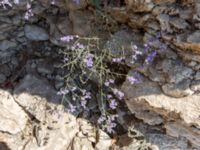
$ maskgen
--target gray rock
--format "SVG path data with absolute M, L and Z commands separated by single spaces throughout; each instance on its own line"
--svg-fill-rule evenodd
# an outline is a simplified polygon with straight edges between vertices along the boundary
M 187 39 L 187 42 L 192 43 L 198 43 L 199 45 L 200 41 L 200 30 L 198 30 L 196 31 L 190 35 L 189 36 Z
M 64 17 L 62 17 L 58 19 L 57 23 L 56 27 L 57 26 L 60 32 L 64 35 L 68 35 L 72 34 L 72 24 L 68 16 Z
M 11 48 L 13 48 L 17 46 L 17 43 L 7 40 L 2 40 L 4 41 L 0 41 L 0 49 L 1 51 L 5 51 Z
M 39 62 L 37 66 L 37 71 L 42 74 L 52 74 L 54 70 L 53 64 L 50 62 L 46 60 L 43 60 Z
M 183 63 L 178 60 L 165 59 L 165 60 L 161 61 L 163 62 L 157 63 L 157 68 L 158 70 L 162 70 L 163 74 L 164 72 L 167 80 L 167 82 L 172 83 L 178 83 L 184 79 L 191 78 L 192 73 L 193 75 L 193 70 L 190 68 L 183 65 Z
M 188 147 L 187 140 L 183 138 L 175 138 L 167 135 L 161 134 L 155 134 L 151 133 L 153 134 L 147 134 L 148 141 L 153 145 L 159 149 L 157 150 L 171 150 L 173 149 L 188 150 Z
M 11 75 L 11 71 L 8 65 L 6 64 L 4 64 L 0 66 L 0 74 L 3 74 L 7 77 Z
M 194 92 L 190 90 L 190 85 L 191 81 L 189 80 L 184 80 L 176 84 L 171 83 L 163 85 L 162 88 L 164 93 L 170 96 L 178 98 L 183 97 L 190 95 L 194 94 L 192 93 Z
M 186 29 L 189 25 L 184 19 L 178 18 L 175 17 L 175 18 L 170 19 L 170 24 L 174 27 L 180 30 L 182 30 Z
M 5 75 L 0 73 L 0 83 L 1 83 L 5 82 L 7 78 L 6 77 Z
M 49 39 L 49 36 L 46 30 L 38 26 L 34 25 L 25 25 L 24 29 L 25 35 L 29 40 L 38 41 L 44 41 Z
M 13 97 L 10 93 L 6 91 L 0 90 L 0 121 L 0 131 L 7 132 L 11 134 L 16 134 L 24 129 L 26 125 L 28 118 L 28 117 L 24 111 L 22 109 L 15 101 Z
M 169 22 L 170 18 L 169 15 L 165 14 L 161 14 L 157 16 L 157 20 L 159 21 L 161 28 L 162 31 L 166 31 L 170 33 L 172 33 L 173 32 L 170 26 Z
M 171 136 L 179 138 L 177 137 L 183 137 L 189 140 L 192 146 L 197 147 L 195 148 L 199 148 L 200 146 L 200 131 L 198 129 L 189 127 L 189 126 L 179 122 L 170 122 L 165 125 L 165 126 L 167 134 L 169 134 Z
M 200 80 L 200 71 L 198 71 L 195 75 L 195 80 Z

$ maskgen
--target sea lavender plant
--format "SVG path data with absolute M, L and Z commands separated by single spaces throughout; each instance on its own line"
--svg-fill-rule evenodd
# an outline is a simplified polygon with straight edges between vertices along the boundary
M 103 129 L 110 133 L 114 132 L 114 128 L 116 127 L 116 121 L 117 115 L 115 114 L 117 109 L 125 96 L 124 94 L 116 85 L 115 79 L 119 76 L 124 76 L 130 84 L 138 84 L 142 82 L 142 79 L 139 73 L 136 70 L 134 73 L 126 75 L 126 74 L 111 71 L 109 64 L 109 62 L 114 63 L 122 63 L 127 57 L 123 56 L 116 58 L 106 49 L 99 49 L 99 38 L 93 37 L 95 38 L 82 37 L 71 35 L 60 37 L 60 41 L 67 45 L 67 48 L 62 50 L 61 52 L 64 56 L 63 61 L 64 65 L 61 67 L 69 69 L 69 71 L 65 78 L 66 87 L 60 90 L 58 94 L 65 96 L 67 95 L 71 95 L 73 101 L 79 103 L 80 105 L 73 106 L 71 102 L 67 102 L 68 106 L 69 112 L 75 112 L 81 109 L 89 111 L 89 109 L 87 105 L 89 101 L 95 100 L 92 92 L 87 90 L 82 87 L 89 84 L 90 80 L 95 76 L 95 81 L 98 86 L 97 91 L 95 91 L 100 102 L 98 105 L 101 115 L 97 122 L 101 127 Z M 141 56 L 146 56 L 143 65 L 149 66 L 158 54 L 158 50 L 154 49 L 152 45 L 153 40 L 144 45 L 144 50 L 142 53 L 136 45 L 132 45 L 133 53 L 132 62 L 136 61 Z M 80 81 L 79 85 L 72 85 L 71 82 L 76 80 Z M 162 45 L 161 48 L 167 48 Z M 68 101 L 67 98 L 64 98 L 65 101 Z M 80 72 L 77 76 L 77 72 Z M 157 38 L 161 36 L 158 35 Z

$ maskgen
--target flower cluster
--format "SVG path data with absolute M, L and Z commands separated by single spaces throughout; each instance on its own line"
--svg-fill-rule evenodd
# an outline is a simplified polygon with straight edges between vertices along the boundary
M 103 123 L 103 129 L 107 131 L 109 133 L 110 133 L 114 132 L 114 128 L 118 125 L 115 123 L 117 117 L 119 116 L 117 115 L 111 115 L 107 116 L 105 115 L 101 115 L 103 116 L 99 117 L 98 121 L 97 121 L 99 125 L 102 125 Z
M 88 53 L 84 59 L 84 62 L 88 68 L 92 68 L 92 67 L 94 63 L 93 61 L 94 57 L 93 55 L 89 53 L 89 55 Z
M 117 88 L 113 88 L 112 90 L 116 97 L 117 96 L 121 101 L 124 97 L 124 93 L 118 89 Z

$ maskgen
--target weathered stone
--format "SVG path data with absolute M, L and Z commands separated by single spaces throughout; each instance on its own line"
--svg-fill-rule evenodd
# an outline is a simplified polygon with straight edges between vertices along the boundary
M 188 33 L 182 34 L 177 36 L 177 41 L 176 39 L 175 45 L 182 49 L 186 51 L 190 51 L 195 53 L 200 54 L 200 39 L 199 41 L 200 37 L 200 31 L 198 30 L 192 33 Z M 189 36 L 187 35 L 190 34 Z
M 195 75 L 195 80 L 200 80 L 200 71 L 198 71 Z
M 25 77 L 14 90 L 16 101 L 22 106 L 29 112 L 39 120 L 41 121 L 45 119 L 46 105 L 47 101 L 55 103 L 60 103 L 60 98 L 56 93 L 56 92 L 52 87 L 46 80 L 33 75 L 26 75 Z
M 58 19 L 57 24 L 57 26 L 60 32 L 64 35 L 71 35 L 72 33 L 72 25 L 71 20 L 70 22 L 68 15 L 67 17 L 63 17 Z
M 145 29 L 145 26 L 148 22 L 149 21 L 151 20 L 151 15 L 149 14 L 129 14 L 129 20 L 128 24 L 131 28 L 136 29 L 140 28 L 142 25 Z
M 183 138 L 176 138 L 163 134 L 157 134 L 151 133 L 153 134 L 147 134 L 147 138 L 150 143 L 158 148 L 158 150 L 167 150 L 176 149 L 185 150 L 189 149 L 189 145 L 187 144 L 187 140 Z
M 51 60 L 43 60 L 39 62 L 38 61 L 37 70 L 38 72 L 42 74 L 52 74 L 54 70 L 53 63 L 52 65 Z
M 185 97 L 186 96 L 191 95 L 193 94 L 193 90 L 192 92 L 189 87 L 190 87 L 190 85 L 191 81 L 189 80 L 183 80 L 176 84 L 170 83 L 172 84 L 166 84 L 162 86 L 163 92 L 167 95 L 177 98 Z
M 0 91 L 0 120 L 1 118 L 0 125 L 0 131 L 7 132 L 11 134 L 17 134 L 17 133 L 22 131 L 25 127 L 28 119 L 28 117 L 21 107 L 15 102 L 15 100 L 12 95 L 8 92 L 1 90 Z
M 2 40 L 4 41 L 0 41 L 0 49 L 1 51 L 5 51 L 11 48 L 13 48 L 17 46 L 17 43 L 7 40 Z M 0 53 L 1 53 L 1 52 L 0 51 Z
M 145 78 L 142 83 L 133 86 L 127 81 L 123 84 L 122 89 L 124 92 L 127 98 L 126 102 L 129 108 L 132 112 L 135 112 L 135 106 L 137 103 L 139 107 L 140 105 L 142 110 L 144 108 L 143 107 L 148 110 L 152 110 L 167 117 L 167 113 L 170 112 L 175 112 L 179 114 L 181 118 L 182 119 L 188 124 L 194 124 L 198 126 L 200 126 L 200 120 L 198 119 L 200 114 L 199 110 L 200 104 L 199 100 L 200 96 L 200 95 L 192 95 L 185 97 L 179 98 L 175 98 L 167 96 L 163 94 L 158 84 L 154 82 L 149 81 Z M 159 109 L 161 109 L 165 112 L 160 113 Z
M 176 2 L 176 0 L 152 0 L 156 5 L 160 4 L 159 5 L 167 4 L 171 4 Z
M 200 92 L 200 80 L 196 80 L 198 81 L 193 81 L 191 85 L 191 90 L 195 91 L 196 92 Z
M 100 129 L 98 133 L 99 133 L 97 136 L 99 140 L 98 141 L 95 146 L 95 149 L 100 150 L 106 150 L 111 148 L 113 140 L 112 142 L 112 140 L 106 133 L 101 130 Z
M 153 9 L 154 5 L 151 0 L 133 0 L 135 1 L 131 0 L 125 0 L 125 2 L 127 6 L 128 9 L 130 9 L 134 12 L 149 12 Z
M 200 131 L 197 129 L 187 126 L 183 124 L 174 122 L 175 123 L 171 122 L 170 124 L 170 122 L 165 125 L 166 131 L 169 135 L 176 137 L 183 137 L 189 140 L 192 145 L 197 148 L 199 148 L 200 146 Z
M 173 31 L 171 28 L 169 23 L 170 19 L 169 15 L 165 14 L 161 14 L 156 17 L 160 24 L 161 28 L 162 31 L 166 31 L 167 32 L 172 33 Z
M 25 25 L 24 29 L 25 35 L 29 40 L 38 41 L 44 41 L 49 39 L 49 36 L 46 30 L 38 26 L 34 25 Z
M 7 78 L 6 77 L 5 75 L 0 73 L 0 83 L 1 83 L 5 82 Z
M 155 78 L 159 77 L 159 79 L 161 79 L 162 82 L 165 78 L 165 82 L 166 81 L 170 83 L 178 83 L 183 80 L 186 79 L 190 78 L 193 72 L 194 71 L 190 68 L 185 66 L 178 60 L 174 61 L 176 60 L 168 59 L 164 59 L 164 60 L 158 63 L 157 62 L 156 69 L 153 70 L 155 71 L 154 74 L 155 76 L 150 75 L 150 77 Z M 159 76 L 156 75 L 157 72 Z M 172 68 L 174 69 L 171 69 Z
M 169 23 L 174 27 L 180 30 L 184 30 L 190 25 L 183 19 L 179 18 L 175 17 L 175 18 L 170 19 Z
M 89 4 L 87 4 L 87 0 L 65 0 L 67 9 L 71 11 L 82 9 L 87 8 L 85 7 Z
M 92 33 L 91 29 L 92 29 L 91 23 L 91 19 L 93 18 L 92 12 L 88 11 L 72 11 L 72 13 L 71 11 L 69 15 L 71 22 L 72 20 L 73 28 L 73 34 L 83 36 L 87 36 L 91 33 Z
M 112 17 L 116 20 L 121 23 L 126 23 L 127 22 L 129 18 L 125 7 L 120 8 L 122 7 L 118 8 L 112 8 L 109 10 L 111 14 Z
M 184 59 L 182 60 L 189 61 L 195 61 L 200 63 L 200 55 L 189 53 L 191 52 L 178 51 L 178 54 Z

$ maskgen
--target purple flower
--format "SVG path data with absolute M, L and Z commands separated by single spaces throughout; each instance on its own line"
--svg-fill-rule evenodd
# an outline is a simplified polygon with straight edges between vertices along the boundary
M 114 83 L 114 80 L 113 79 L 109 79 L 110 84 L 111 83 Z
M 77 49 L 84 49 L 85 47 L 83 44 L 77 43 L 76 47 L 77 45 Z
M 112 89 L 114 94 L 121 100 L 122 98 L 123 100 L 124 94 L 124 93 L 119 90 L 115 88 L 116 89 Z
M 139 81 L 136 77 L 130 76 L 127 77 L 127 78 L 130 83 L 133 84 L 139 83 Z
M 66 63 L 67 63 L 69 59 L 66 57 L 64 57 L 63 62 Z
M 151 63 L 154 59 L 156 57 L 157 53 L 155 50 L 154 52 L 150 53 L 145 60 L 145 64 L 147 64 Z
M 65 95 L 69 93 L 69 90 L 65 88 L 61 88 L 60 91 L 57 92 L 58 95 Z
M 107 132 L 110 133 L 114 132 L 113 128 L 115 128 L 117 124 L 112 122 L 108 121 L 106 127 Z
M 92 67 L 94 62 L 93 61 L 93 57 L 95 57 L 91 54 L 88 54 L 84 60 L 84 63 L 86 63 L 86 65 L 89 69 L 90 68 Z
M 113 58 L 112 61 L 115 62 L 120 62 L 126 58 L 122 57 L 119 57 L 121 58 Z
M 110 83 L 107 81 L 103 84 L 108 87 Z
M 70 35 L 66 35 L 68 36 L 64 36 L 59 39 L 63 42 L 69 42 L 74 39 L 74 36 Z
M 114 80 L 112 79 L 110 79 L 103 84 L 108 87 L 109 85 L 114 83 Z
M 97 124 L 102 124 L 106 119 L 106 117 L 105 116 L 101 116 L 101 118 L 100 116 L 97 122 L 99 123 Z
M 118 104 L 115 99 L 112 99 L 110 102 L 109 107 L 112 109 L 116 109 L 116 108 Z
M 112 98 L 112 95 L 108 94 L 110 95 L 107 95 L 107 97 L 108 99 Z
M 72 113 L 76 111 L 76 106 L 75 106 L 71 104 L 69 104 L 69 108 L 68 112 Z
M 85 110 L 87 102 L 86 100 L 81 100 L 81 105 Z

